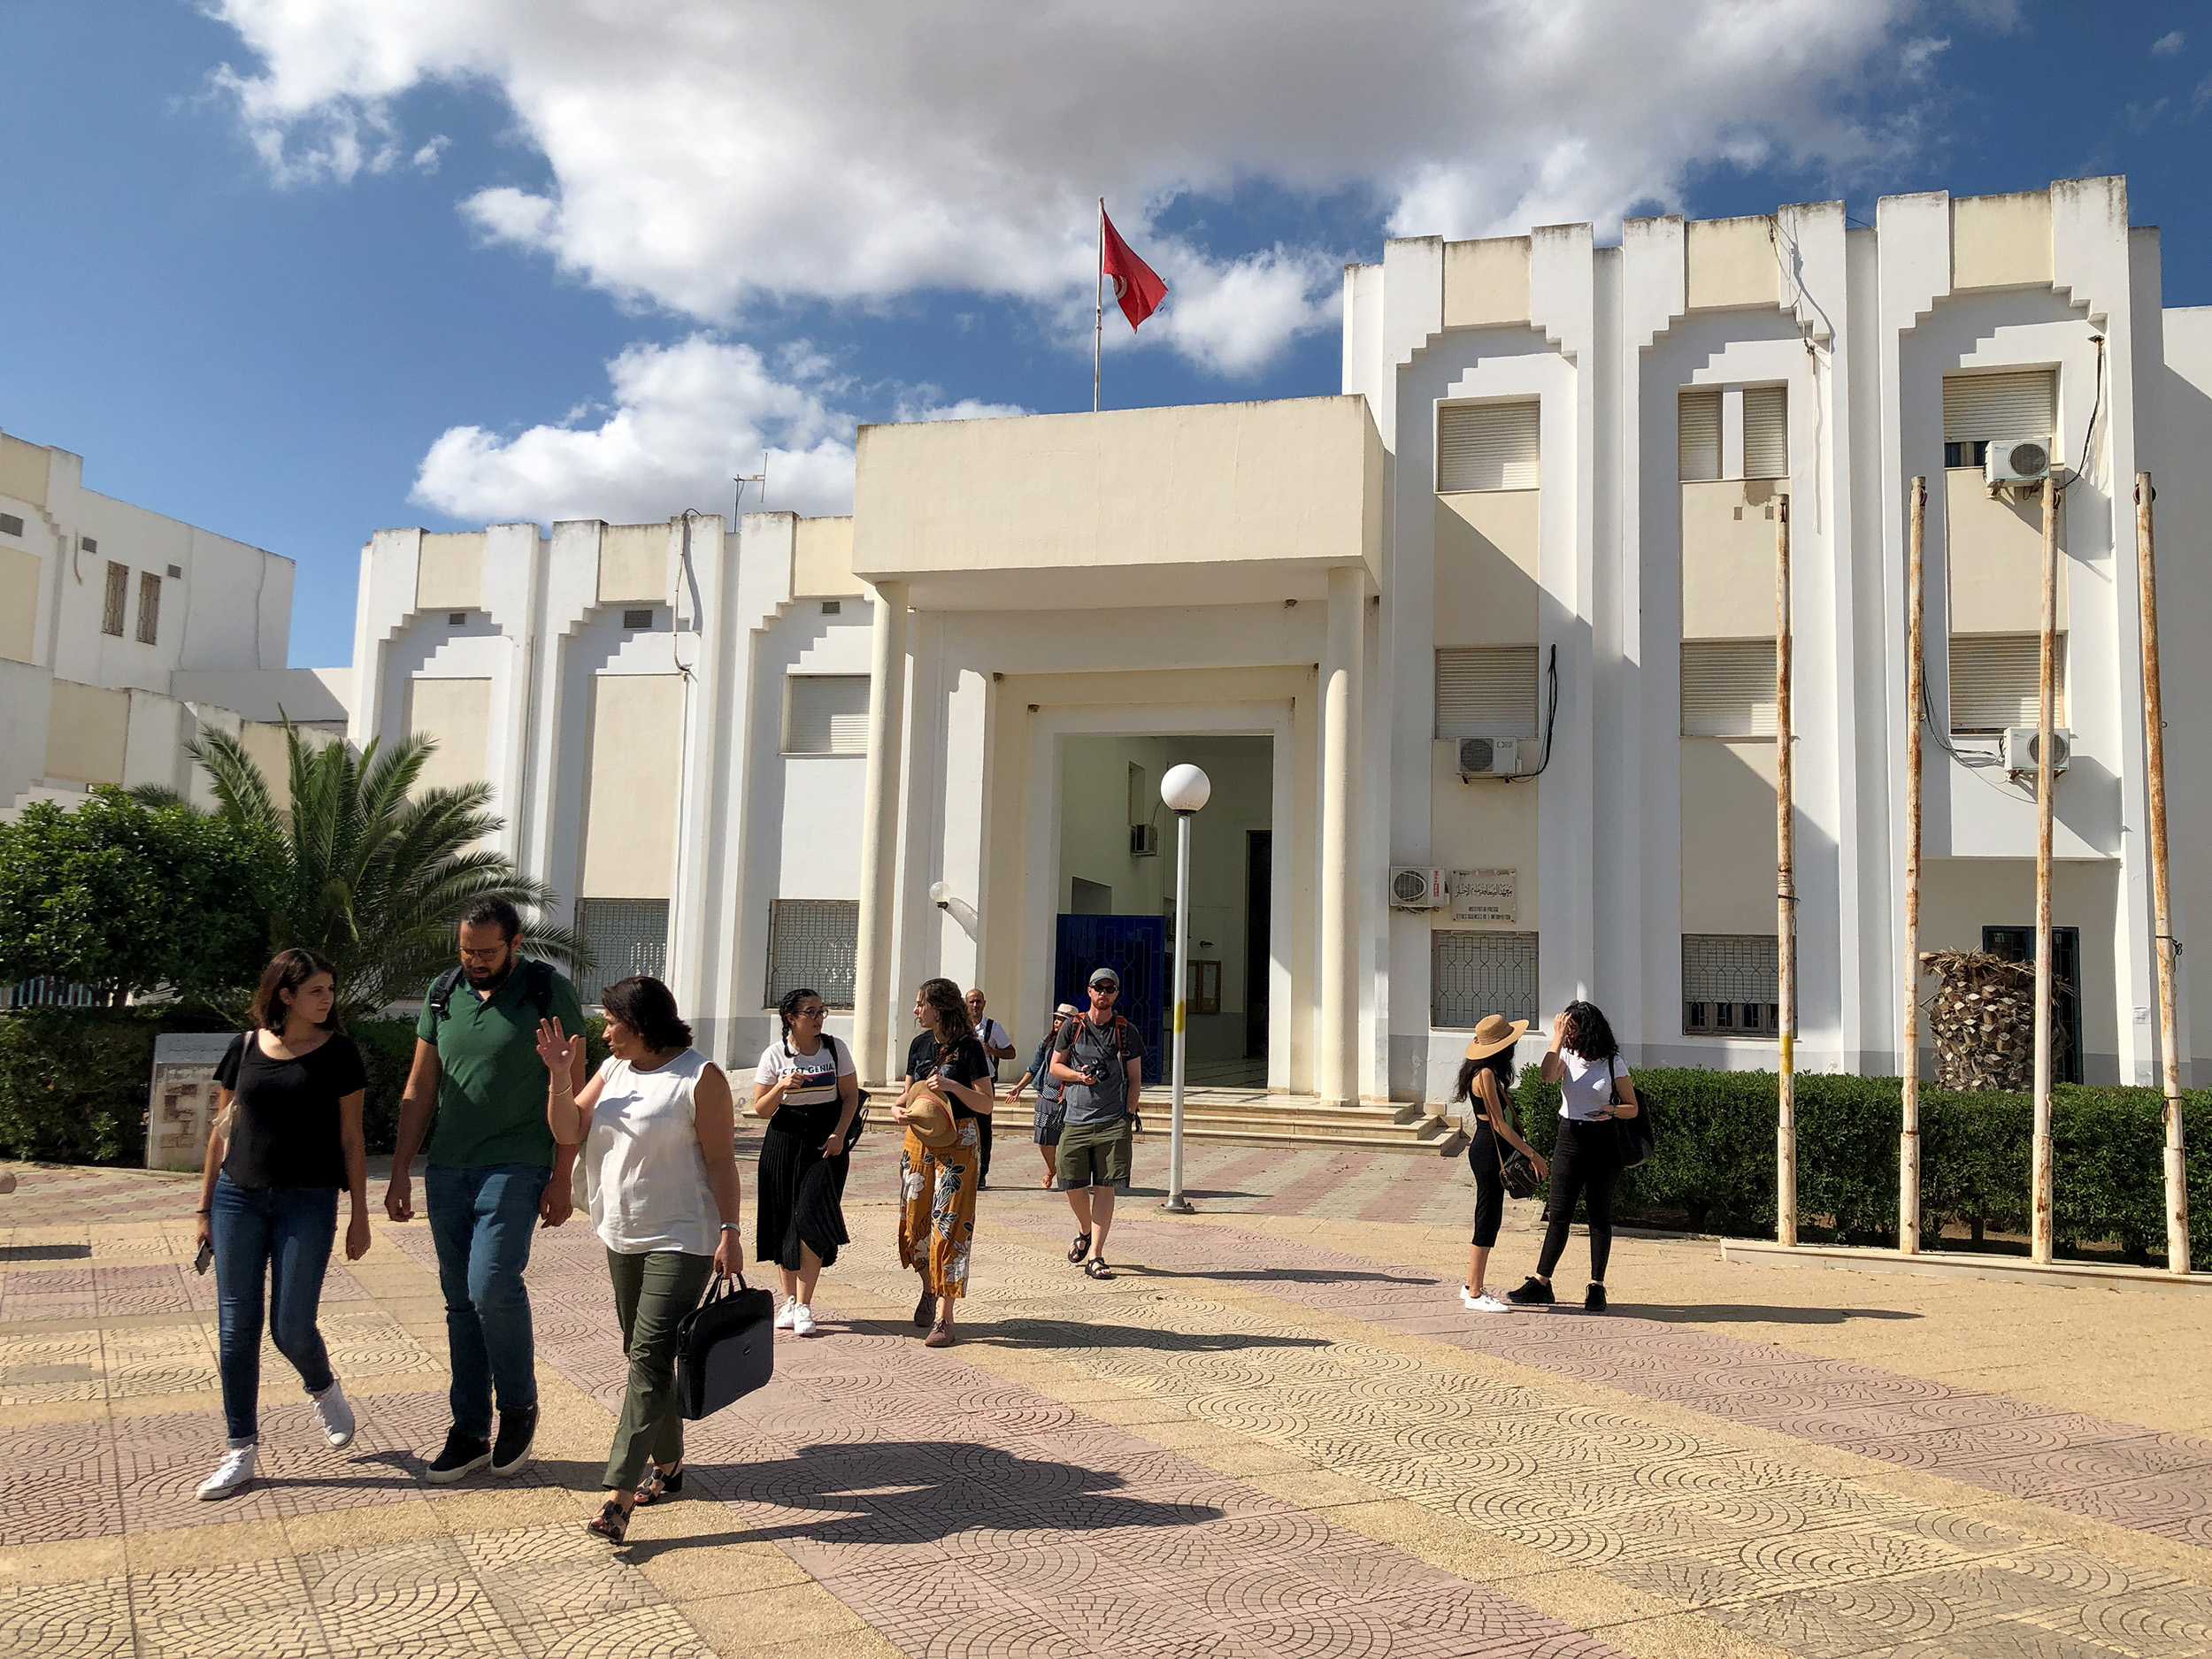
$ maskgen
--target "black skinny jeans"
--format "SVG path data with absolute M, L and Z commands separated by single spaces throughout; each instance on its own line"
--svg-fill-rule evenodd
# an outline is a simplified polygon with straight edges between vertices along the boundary
M 1604 1281 L 1612 1239 L 1612 1194 L 1619 1174 L 1617 1130 L 1614 1119 L 1587 1121 L 1562 1119 L 1552 1155 L 1548 1228 L 1538 1266 L 1538 1274 L 1548 1279 L 1565 1249 L 1578 1199 L 1586 1201 L 1593 1282 Z

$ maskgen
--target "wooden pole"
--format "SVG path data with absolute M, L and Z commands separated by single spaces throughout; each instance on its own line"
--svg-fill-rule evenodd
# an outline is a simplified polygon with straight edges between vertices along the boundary
M 1926 479 L 1918 475 L 1912 480 L 1909 582 L 1908 696 L 1905 897 L 1902 1028 L 1902 1110 L 1900 1153 L 1899 1248 L 1907 1256 L 1919 1252 L 1921 1227 L 1920 1193 L 1918 962 L 1923 800 L 1923 723 L 1925 706 L 1924 644 Z
M 2054 982 L 2052 902 L 2056 604 L 2056 527 L 2058 495 L 2055 479 L 2047 475 L 2043 486 L 2040 639 L 2036 772 L 2037 812 L 2035 1004 L 2033 1013 L 2033 1136 L 2032 1145 L 2032 1261 L 2050 1263 L 2054 1254 L 2051 1019 Z
M 2165 1132 L 2164 1169 L 2170 1271 L 2184 1275 L 2191 1271 L 2175 978 L 2178 946 L 2172 934 L 2162 725 L 2162 697 L 2154 565 L 2154 503 L 2155 493 L 2149 472 L 2136 475 L 2139 588 L 2143 659 L 2142 671 L 2150 849 Z
M 1778 496 L 1776 679 L 1778 873 L 1778 1050 L 1777 1238 L 1783 1246 L 1798 1243 L 1796 1145 L 1794 1121 L 1793 1042 L 1796 1026 L 1796 999 L 1794 970 L 1793 769 L 1792 724 L 1793 649 L 1789 495 Z

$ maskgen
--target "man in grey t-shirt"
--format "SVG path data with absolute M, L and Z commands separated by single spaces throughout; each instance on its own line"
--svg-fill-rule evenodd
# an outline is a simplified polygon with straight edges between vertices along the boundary
M 1083 1263 L 1086 1273 L 1095 1279 L 1112 1277 L 1103 1255 L 1118 1190 L 1127 1190 L 1132 1169 L 1133 1118 L 1140 1104 L 1144 1050 L 1141 1036 L 1116 1011 L 1120 987 L 1115 971 L 1101 966 L 1089 978 L 1087 1013 L 1064 1025 L 1056 1040 L 1049 1071 L 1063 1086 L 1064 1120 L 1056 1156 L 1056 1170 L 1079 1229 L 1067 1259 Z

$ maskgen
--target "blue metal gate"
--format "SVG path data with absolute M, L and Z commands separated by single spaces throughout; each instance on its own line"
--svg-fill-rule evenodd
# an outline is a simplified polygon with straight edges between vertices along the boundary
M 1118 1010 L 1142 1038 L 1147 1049 L 1143 1077 L 1148 1084 L 1158 1083 L 1162 1076 L 1165 958 L 1164 918 L 1158 916 L 1061 914 L 1057 918 L 1054 1001 L 1087 1010 L 1087 987 L 1090 974 L 1102 965 L 1112 968 L 1120 976 L 1121 988 Z

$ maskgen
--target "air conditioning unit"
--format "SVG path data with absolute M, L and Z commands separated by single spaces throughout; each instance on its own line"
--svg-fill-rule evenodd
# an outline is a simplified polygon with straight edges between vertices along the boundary
M 1511 738 L 1475 737 L 1458 739 L 1457 772 L 1463 780 L 1482 777 L 1504 778 L 1515 776 L 1517 771 L 1517 740 Z
M 1449 893 L 1445 871 L 1416 867 L 1394 867 L 1391 873 L 1391 907 L 1395 910 L 1419 910 L 1442 908 L 1449 902 Z
M 2013 726 L 2004 730 L 2001 741 L 2001 759 L 2004 769 L 2013 773 L 2035 773 L 2038 768 L 2037 743 L 2039 731 L 2034 726 Z M 2054 730 L 2054 753 L 2051 757 L 2054 774 L 2066 770 L 2070 760 L 2072 733 L 2062 727 Z
M 1130 855 L 1133 857 L 1148 857 L 1158 856 L 1159 849 L 1157 826 L 1151 824 L 1130 826 Z
M 1985 482 L 1992 487 L 2039 483 L 2050 475 L 2051 465 L 2049 444 L 2042 440 L 1989 441 L 1985 457 Z

